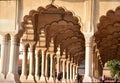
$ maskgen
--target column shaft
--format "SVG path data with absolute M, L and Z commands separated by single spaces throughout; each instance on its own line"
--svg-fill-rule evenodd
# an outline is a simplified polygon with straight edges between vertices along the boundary
M 1 80 L 5 78 L 5 74 L 4 76 L 5 72 L 4 69 L 5 71 L 5 63 L 4 65 L 5 59 L 5 55 L 6 57 L 5 52 L 6 42 L 6 38 L 7 37 L 3 36 L 1 38 L 1 54 L 0 67 L 0 78 Z
M 39 66 L 40 62 L 40 57 L 38 52 L 37 50 L 35 57 L 36 61 L 35 59 L 36 63 L 35 61 L 35 76 L 36 80 L 39 80 L 39 71 L 40 69 L 39 68 L 40 64 Z
M 70 63 L 70 80 L 72 80 L 72 63 Z
M 65 60 L 63 60 L 63 79 L 65 79 Z
M 22 69 L 21 73 L 22 71 L 20 78 L 21 80 L 25 80 L 27 75 L 27 69 L 26 71 L 27 67 L 27 50 L 24 44 L 23 45 L 23 51 L 22 64 Z
M 30 43 L 30 51 L 29 55 L 30 53 L 29 63 L 30 61 L 29 66 L 29 71 L 28 80 L 33 81 L 34 81 L 34 43 Z
M 86 40 L 85 45 L 85 49 L 86 47 L 85 52 L 85 73 L 84 77 L 83 82 L 92 82 L 91 73 L 92 75 L 92 64 L 91 63 L 92 53 L 93 55 L 92 50 L 92 36 L 89 35 L 91 34 L 87 34 L 85 37 Z

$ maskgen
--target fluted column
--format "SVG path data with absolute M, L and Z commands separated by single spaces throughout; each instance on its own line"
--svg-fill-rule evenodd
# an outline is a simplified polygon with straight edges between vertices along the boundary
M 41 67 L 42 65 L 41 70 L 41 75 L 40 79 L 41 81 L 45 81 L 45 67 L 44 69 L 45 63 L 45 49 L 41 49 L 42 57 L 42 62 Z
M 5 63 L 4 65 L 6 55 L 5 54 L 6 41 L 6 39 L 5 35 L 2 35 L 1 38 L 1 54 L 0 67 L 0 80 L 6 79 L 5 78 Z
M 28 80 L 30 81 L 34 81 L 34 48 L 35 42 L 30 42 L 30 55 L 29 62 L 30 60 L 29 67 L 29 71 Z
M 39 52 L 40 51 L 36 50 L 35 55 L 35 77 L 36 81 L 38 81 L 40 76 L 39 77 L 39 72 L 40 68 L 39 70 L 40 63 L 39 65 L 40 62 L 40 59 Z
M 85 73 L 84 77 L 83 82 L 92 82 L 92 77 L 91 79 L 92 73 L 91 74 L 92 71 L 92 66 L 91 61 L 93 53 L 92 52 L 92 38 L 91 34 L 86 34 L 85 37 L 85 41 L 86 39 L 85 44 Z
M 16 39 L 17 41 L 17 37 L 13 35 L 11 35 L 11 44 L 10 53 L 10 57 L 9 68 L 8 73 L 6 79 L 11 81 L 18 82 L 19 82 L 19 79 L 18 72 L 16 72 L 16 65 L 17 67 L 16 57 L 18 56 L 16 52 L 17 52 L 16 46 L 17 47 L 16 45 L 17 43 Z
M 27 70 L 27 51 L 26 44 L 24 43 L 22 43 L 23 51 L 22 64 L 22 69 L 20 78 L 21 82 L 22 80 L 26 80 L 27 72 L 26 68 Z
M 50 77 L 49 81 L 53 81 L 53 54 L 51 54 L 50 57 Z

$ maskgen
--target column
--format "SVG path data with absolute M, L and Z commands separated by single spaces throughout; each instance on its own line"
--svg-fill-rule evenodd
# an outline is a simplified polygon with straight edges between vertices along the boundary
M 75 64 L 73 62 L 73 80 L 75 83 Z
M 70 82 L 72 82 L 72 63 L 70 63 Z
M 63 64 L 63 73 L 62 82 L 64 83 L 66 81 L 65 78 L 65 59 L 62 60 L 63 62 L 62 66 Z
M 17 37 L 12 35 L 11 36 L 11 42 L 10 53 L 10 57 L 9 68 L 8 73 L 6 78 L 8 81 L 19 82 L 19 77 L 17 73 L 19 72 L 16 72 L 16 65 L 17 67 L 16 57 L 19 55 L 16 55 L 17 53 L 16 54 L 17 50 L 16 51 L 17 47 L 16 44 L 18 43 L 16 41 Z
M 76 64 L 76 75 L 78 72 L 78 64 Z
M 31 42 L 29 43 L 30 45 L 30 51 L 29 55 L 30 53 L 29 57 L 30 55 L 29 62 L 29 73 L 27 81 L 28 79 L 30 82 L 34 82 L 34 48 L 35 42 Z
M 67 83 L 71 83 L 70 82 L 69 76 L 70 78 L 69 74 L 70 76 L 70 70 L 69 72 L 70 66 L 70 61 L 67 61 Z
M 47 81 L 48 79 L 48 54 L 46 54 L 45 62 L 46 60 L 45 65 L 45 76 Z
M 39 52 L 40 51 L 36 50 L 35 59 L 35 78 L 37 82 L 39 79 L 39 72 L 40 68 L 39 70 L 40 63 L 40 59 Z
M 2 35 L 1 40 L 1 54 L 0 67 L 0 80 L 6 79 L 5 78 L 5 66 L 4 61 L 5 63 L 5 55 L 6 57 L 5 52 L 6 48 L 5 50 L 6 44 L 6 39 L 5 35 Z
M 42 62 L 41 66 L 42 64 L 41 71 L 41 75 L 40 80 L 45 82 L 45 67 L 44 69 L 45 63 L 45 49 L 43 49 L 41 50 L 42 56 Z
M 60 54 L 57 54 L 56 52 L 57 63 L 56 67 L 57 65 L 56 69 L 57 67 L 57 78 L 60 72 Z M 58 83 L 58 81 L 60 80 L 56 79 L 56 83 Z
M 22 64 L 22 69 L 21 73 L 22 71 L 20 78 L 21 81 L 26 80 L 27 72 L 26 68 L 27 70 L 27 51 L 26 44 L 24 43 L 22 43 L 23 51 Z
M 91 74 L 92 70 L 91 57 L 92 59 L 92 38 L 91 34 L 86 34 L 85 37 L 86 42 L 85 43 L 85 73 L 84 77 L 83 82 L 92 82 Z
M 49 81 L 53 81 L 53 54 L 51 54 L 50 57 L 50 76 Z

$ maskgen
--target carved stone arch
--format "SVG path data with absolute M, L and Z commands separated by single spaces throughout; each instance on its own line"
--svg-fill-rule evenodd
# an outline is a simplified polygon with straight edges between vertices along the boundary
M 27 15 L 24 17 L 24 21 L 22 23 L 22 27 L 23 27 L 25 32 L 24 33 L 22 39 L 24 41 L 30 41 L 38 43 L 42 40 L 40 40 L 41 31 L 44 31 L 45 42 L 46 44 L 44 47 L 48 48 L 50 45 L 49 45 L 51 41 L 51 37 L 52 38 L 54 42 L 53 41 L 54 45 L 54 49 L 58 50 L 57 49 L 57 46 L 60 45 L 62 44 L 60 43 L 65 43 L 68 38 L 70 42 L 72 39 L 74 42 L 74 37 L 75 37 L 79 38 L 77 39 L 78 41 L 72 43 L 83 42 L 85 42 L 84 36 L 80 30 L 81 27 L 79 23 L 77 22 L 79 21 L 77 17 L 73 15 L 73 13 L 64 9 L 61 7 L 57 7 L 51 4 L 49 5 L 47 5 L 46 8 L 40 7 L 36 10 L 31 10 L 29 13 L 29 15 Z M 59 36 L 57 37 L 62 36 L 64 37 L 60 39 L 58 38 L 55 39 L 55 37 Z M 61 50 L 63 50 L 67 49 L 67 47 L 63 47 L 65 48 Z M 64 34 L 64 35 L 60 35 L 59 33 Z M 55 44 L 57 40 L 58 44 Z M 65 37 L 63 36 L 65 35 Z M 70 38 L 71 36 L 71 40 Z M 70 34 L 67 34 L 68 33 Z
M 101 16 L 100 21 L 100 23 L 98 23 L 98 30 L 95 34 L 95 41 L 97 44 L 97 48 L 99 49 L 100 55 L 104 63 L 108 60 L 109 60 L 114 58 L 119 59 L 115 57 L 120 57 L 118 51 L 120 43 L 120 6 L 118 7 L 117 7 L 115 11 L 111 10 L 110 10 L 105 14 L 107 15 Z

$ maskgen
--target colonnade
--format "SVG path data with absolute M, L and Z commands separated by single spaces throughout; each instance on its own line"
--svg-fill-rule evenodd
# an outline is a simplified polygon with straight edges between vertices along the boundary
M 27 76 L 27 55 L 28 57 L 27 49 L 26 47 L 27 43 L 23 43 L 23 57 L 22 62 L 23 60 L 22 65 L 22 72 L 20 78 L 21 82 L 33 82 L 35 81 L 39 83 L 40 82 L 52 82 L 52 83 L 59 80 L 57 80 L 57 77 L 61 71 L 63 76 L 62 81 L 64 83 L 68 83 L 72 82 L 71 83 L 75 81 L 75 75 L 78 71 L 78 63 L 73 62 L 73 59 L 70 60 L 70 57 L 66 59 L 65 56 L 65 55 L 60 56 L 60 54 L 57 54 L 61 52 L 53 53 L 48 51 L 48 53 L 45 48 L 41 48 L 40 51 L 41 52 L 33 50 L 34 44 L 35 43 L 29 43 L 30 45 L 30 51 L 29 66 L 29 73 Z M 40 56 L 42 56 L 41 65 L 41 71 L 40 71 L 39 67 L 40 65 Z M 48 57 L 50 57 L 50 64 L 48 64 Z M 48 69 L 48 65 L 50 65 L 50 72 Z M 48 77 L 48 72 L 51 75 L 49 76 Z M 57 76 L 54 74 L 57 73 Z M 41 74 L 40 76 L 40 73 L 38 72 L 41 72 Z M 34 55 L 35 52 L 35 57 Z M 60 67 L 61 66 L 63 67 Z
M 10 34 L 4 34 L 0 35 L 1 37 L 1 50 L 0 65 L 0 82 L 6 82 L 4 83 L 10 82 L 14 83 L 15 82 L 19 82 L 18 67 L 19 52 L 19 39 L 16 34 L 12 34 L 14 33 Z

